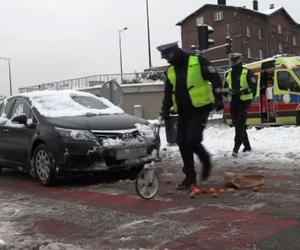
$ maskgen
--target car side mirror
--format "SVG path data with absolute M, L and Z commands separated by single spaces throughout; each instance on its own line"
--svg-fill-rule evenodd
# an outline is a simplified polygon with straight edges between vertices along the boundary
M 27 116 L 24 114 L 20 114 L 22 115 L 18 115 L 12 118 L 12 122 L 22 124 L 27 125 Z

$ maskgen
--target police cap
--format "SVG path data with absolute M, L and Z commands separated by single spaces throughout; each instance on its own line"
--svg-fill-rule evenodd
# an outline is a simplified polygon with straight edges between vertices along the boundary
M 174 42 L 172 43 L 164 44 L 157 47 L 157 48 L 161 53 L 162 57 L 163 56 L 169 53 L 178 49 L 179 48 L 178 46 L 178 42 Z
M 233 61 L 235 61 L 239 59 L 243 59 L 242 58 L 243 55 L 240 53 L 234 53 L 230 55 L 230 59 Z

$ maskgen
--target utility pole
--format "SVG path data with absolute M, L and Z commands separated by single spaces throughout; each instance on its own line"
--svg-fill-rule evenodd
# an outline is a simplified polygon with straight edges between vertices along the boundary
M 120 60 L 120 68 L 121 78 L 121 82 L 123 82 L 123 74 L 122 59 L 122 51 L 121 36 L 121 32 L 126 30 L 129 28 L 125 27 L 117 32 L 119 32 L 119 44 Z
M 0 59 L 8 61 L 9 80 L 10 94 L 11 97 L 12 95 L 12 87 L 11 72 L 11 67 L 10 63 L 11 59 L 9 58 L 0 57 Z
M 151 50 L 150 39 L 150 35 L 149 20 L 149 13 L 148 4 L 148 0 L 146 0 L 146 5 L 147 21 L 147 25 L 148 41 L 148 52 L 149 64 L 149 68 L 152 68 L 151 57 Z

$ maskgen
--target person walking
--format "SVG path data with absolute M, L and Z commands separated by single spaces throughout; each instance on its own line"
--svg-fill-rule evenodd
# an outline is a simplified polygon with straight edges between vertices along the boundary
M 243 152 L 251 151 L 251 147 L 247 133 L 246 128 L 246 124 L 248 109 L 250 105 L 254 95 L 256 92 L 256 80 L 253 74 L 247 68 L 242 65 L 242 54 L 238 53 L 234 53 L 230 56 L 232 68 L 225 74 L 225 82 L 224 89 L 228 88 L 228 100 L 230 103 L 230 111 L 232 123 L 235 128 L 234 147 L 233 146 L 232 156 L 237 157 L 239 149 L 242 144 L 244 145 Z
M 220 110 L 223 108 L 223 98 L 221 92 L 222 85 L 218 73 L 211 63 L 202 56 L 188 53 L 179 48 L 177 42 L 162 45 L 157 47 L 161 54 L 162 58 L 167 60 L 170 65 L 166 72 L 166 78 L 164 90 L 164 95 L 161 115 L 164 120 L 169 119 L 170 112 L 178 113 L 177 134 L 176 142 L 177 141 L 183 162 L 183 172 L 185 176 L 182 182 L 175 187 L 179 190 L 189 189 L 197 184 L 196 178 L 196 174 L 194 166 L 194 153 L 198 156 L 203 166 L 200 180 L 205 181 L 210 175 L 212 166 L 210 156 L 202 144 L 203 136 L 203 132 L 207 122 L 210 113 L 213 109 Z

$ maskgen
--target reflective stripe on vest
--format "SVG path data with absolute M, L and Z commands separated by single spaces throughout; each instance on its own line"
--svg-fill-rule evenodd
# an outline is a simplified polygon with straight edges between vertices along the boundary
M 248 69 L 244 68 L 243 69 L 240 78 L 240 91 L 247 90 L 251 93 L 247 94 L 242 94 L 241 93 L 240 98 L 242 101 L 251 100 L 253 99 L 253 94 L 250 89 L 248 84 L 247 77 Z M 232 90 L 232 71 L 231 69 L 227 75 L 226 80 L 226 81 L 228 84 L 229 89 Z M 228 101 L 231 102 L 232 98 L 229 94 L 228 99 Z
M 187 73 L 187 89 L 191 98 L 192 105 L 195 107 L 201 107 L 210 104 L 214 102 L 214 97 L 213 95 L 211 83 L 203 78 L 201 67 L 199 60 L 197 56 L 190 56 L 189 59 Z M 174 66 L 170 66 L 167 72 L 167 76 L 173 88 L 172 97 L 174 113 L 178 111 L 175 93 L 176 89 L 176 74 Z

